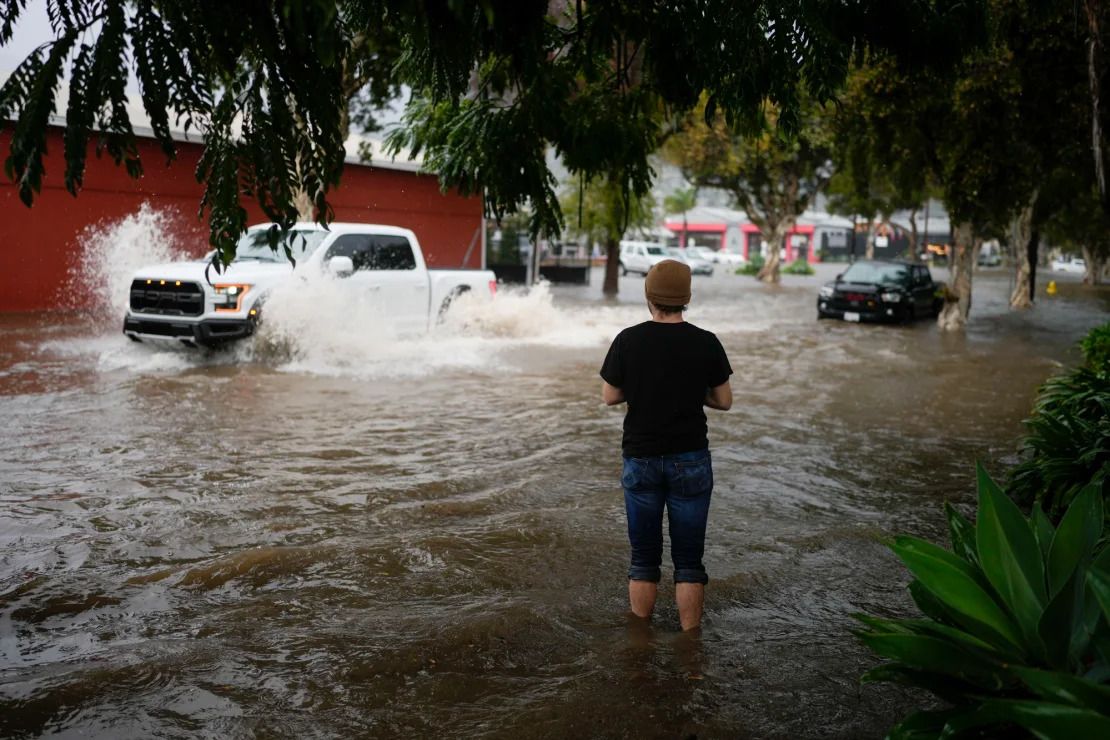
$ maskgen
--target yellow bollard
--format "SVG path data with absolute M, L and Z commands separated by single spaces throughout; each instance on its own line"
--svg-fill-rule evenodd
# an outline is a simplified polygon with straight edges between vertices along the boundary
M 1055 295 L 1057 292 L 1057 288 L 1055 280 L 1048 282 L 1046 289 L 1046 293 L 1049 295 Z

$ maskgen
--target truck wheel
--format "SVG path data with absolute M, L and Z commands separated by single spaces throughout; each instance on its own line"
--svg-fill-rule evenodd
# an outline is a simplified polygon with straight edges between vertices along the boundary
M 437 324 L 442 324 L 454 300 L 471 289 L 467 286 L 458 286 L 451 291 L 442 303 L 437 315 Z
M 626 266 L 625 266 L 623 262 L 620 263 L 621 275 L 623 276 L 627 276 L 628 274 L 628 270 Z

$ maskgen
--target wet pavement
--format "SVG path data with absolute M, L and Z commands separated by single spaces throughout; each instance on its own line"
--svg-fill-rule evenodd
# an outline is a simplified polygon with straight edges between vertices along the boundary
M 1077 355 L 1075 340 L 1107 316 L 1108 294 L 1067 282 L 1029 314 L 1009 313 L 1007 272 L 977 274 L 972 326 L 965 336 L 942 336 L 931 322 L 891 327 L 815 321 L 814 297 L 821 278 L 790 278 L 777 290 L 731 274 L 696 280 L 689 320 L 719 334 L 735 369 L 733 411 L 709 414 L 716 479 L 706 557 L 710 578 L 702 637 L 680 635 L 666 567 L 658 614 L 649 629 L 625 618 L 626 545 L 619 480 L 621 411 L 600 404 L 597 371 L 609 341 L 622 326 L 646 319 L 640 278 L 622 278 L 620 302 L 602 301 L 599 285 L 500 294 L 492 305 L 467 304 L 429 338 L 392 340 L 368 317 L 316 316 L 304 305 L 252 345 L 213 355 L 128 344 L 113 314 L 0 317 L 0 736 L 107 737 L 879 737 L 923 697 L 857 680 L 875 661 L 850 635 L 852 612 L 907 615 L 906 575 L 880 541 L 895 531 L 943 537 L 942 501 L 971 502 L 974 460 L 998 472 L 1010 464 L 1037 385 Z

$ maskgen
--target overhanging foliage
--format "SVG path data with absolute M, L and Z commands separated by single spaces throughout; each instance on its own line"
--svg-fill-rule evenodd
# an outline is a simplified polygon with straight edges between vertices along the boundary
M 269 218 L 285 226 L 297 219 L 296 193 L 308 193 L 322 222 L 331 218 L 326 196 L 342 172 L 346 100 L 342 74 L 357 36 L 385 27 L 397 36 L 402 51 L 393 83 L 410 85 L 418 97 L 393 145 L 423 150 L 445 186 L 486 192 L 489 211 L 499 215 L 529 203 L 533 232 L 558 230 L 562 218 L 546 157 L 550 146 L 574 174 L 605 177 L 633 195 L 643 195 L 652 179 L 648 156 L 658 147 L 666 120 L 690 110 L 704 93 L 709 117 L 719 110 L 731 124 L 750 131 L 759 125 L 765 100 L 776 104 L 784 132 L 795 130 L 803 92 L 827 100 L 842 82 L 852 56 L 871 46 L 894 54 L 907 68 L 950 65 L 982 35 L 983 4 L 972 0 L 813 2 L 795 0 L 736 3 L 731 0 L 545 2 L 541 0 L 279 0 L 168 2 L 154 0 L 47 0 L 55 38 L 31 54 L 0 89 L 0 116 L 15 123 L 6 169 L 28 204 L 42 187 L 46 124 L 55 108 L 59 82 L 68 73 L 72 92 L 66 112 L 66 183 L 73 193 L 80 191 L 89 134 L 95 130 L 99 147 L 137 176 L 141 168 L 123 93 L 130 68 L 136 70 L 143 104 L 167 157 L 175 152 L 170 122 L 201 130 L 207 146 L 197 175 L 207 186 L 202 206 L 209 213 L 212 243 L 227 261 L 246 222 L 243 199 L 255 198 Z M 25 1 L 9 0 L 0 7 L 0 44 L 9 42 Z

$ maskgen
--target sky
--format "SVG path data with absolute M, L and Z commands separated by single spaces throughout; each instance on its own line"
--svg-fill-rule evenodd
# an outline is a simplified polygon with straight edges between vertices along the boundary
M 5 46 L 0 47 L 0 78 L 5 78 L 38 46 L 52 39 L 54 35 L 47 12 L 47 0 L 29 0 L 15 29 L 12 40 Z M 407 88 L 400 99 L 395 101 L 379 115 L 379 119 L 385 126 L 399 121 L 404 107 L 404 99 L 407 95 Z M 139 92 L 137 80 L 132 72 L 127 92 L 137 96 Z

